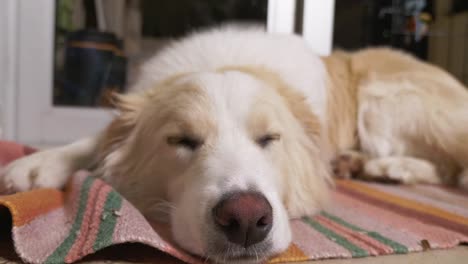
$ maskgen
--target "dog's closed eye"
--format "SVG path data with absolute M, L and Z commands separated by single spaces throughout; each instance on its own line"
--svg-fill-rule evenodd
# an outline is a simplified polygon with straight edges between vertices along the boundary
M 167 138 L 167 142 L 169 145 L 183 147 L 193 151 L 197 149 L 203 144 L 203 140 L 200 139 L 192 136 L 185 135 L 181 135 L 179 136 L 170 136 Z
M 256 140 L 256 142 L 260 147 L 265 148 L 271 144 L 269 143 L 271 143 L 280 139 L 280 134 L 276 133 L 270 133 L 259 137 Z

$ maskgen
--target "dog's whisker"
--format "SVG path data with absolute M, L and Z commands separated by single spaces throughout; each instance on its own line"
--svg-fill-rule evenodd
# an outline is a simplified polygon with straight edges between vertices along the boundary
M 259 262 L 259 256 L 257 251 L 255 247 L 252 248 L 255 254 L 256 258 L 256 262 Z
M 232 251 L 232 247 L 230 246 L 228 246 L 227 251 L 224 255 L 223 253 L 224 257 L 223 255 L 223 262 L 226 262 L 227 257 L 230 256 L 230 252 Z
M 211 255 L 207 253 L 204 258 L 204 262 L 202 263 L 205 263 L 203 264 L 208 263 L 209 259 L 210 261 Z
M 204 263 L 209 263 L 209 262 L 211 259 L 214 260 L 216 259 L 216 254 L 214 254 L 206 253 L 203 263 L 206 264 Z
M 169 211 L 171 210 L 175 210 L 176 208 L 175 206 L 169 203 L 164 203 L 160 202 L 158 203 L 154 203 L 152 207 L 157 208 L 161 210 L 165 210 Z

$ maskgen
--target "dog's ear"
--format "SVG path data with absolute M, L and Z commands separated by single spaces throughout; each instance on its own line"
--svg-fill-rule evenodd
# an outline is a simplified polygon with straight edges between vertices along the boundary
M 110 101 L 117 111 L 117 115 L 112 122 L 108 125 L 103 134 L 100 146 L 100 153 L 108 153 L 120 145 L 121 142 L 128 138 L 131 132 L 136 125 L 139 117 L 144 106 L 148 100 L 146 93 L 142 92 L 138 93 L 122 94 L 113 93 Z
M 290 138 L 289 142 L 283 142 L 286 154 L 283 158 L 283 170 L 285 175 L 283 176 L 284 200 L 290 216 L 295 217 L 312 214 L 321 208 L 323 208 L 328 200 L 328 186 L 331 181 L 331 176 L 328 164 L 329 154 L 327 141 L 324 135 L 319 118 L 313 113 L 306 101 L 306 98 L 291 88 L 283 87 L 277 90 L 285 101 L 293 117 L 300 125 L 301 129 L 290 131 L 295 134 Z
M 172 82 L 185 75 L 186 74 L 178 74 L 158 84 L 146 86 L 142 84 L 136 85 L 134 87 L 150 87 L 145 89 L 139 88 L 139 91 L 125 94 L 112 93 L 109 102 L 114 106 L 117 111 L 117 115 L 111 123 L 107 127 L 102 135 L 102 138 L 99 151 L 104 157 L 123 144 L 126 140 L 130 138 L 131 133 L 136 130 L 137 122 L 142 118 L 144 110 L 156 105 L 160 105 L 157 102 L 163 98 L 160 91 L 171 86 Z
M 147 102 L 147 97 L 146 93 L 141 92 L 139 93 L 122 94 L 114 93 L 111 96 L 111 102 L 114 107 L 118 110 L 121 117 L 127 118 L 131 118 L 139 114 L 143 106 Z
M 283 191 L 283 201 L 291 217 L 295 218 L 316 213 L 319 210 L 325 207 L 328 200 L 330 183 L 331 183 L 331 176 L 327 160 L 323 156 L 319 143 L 313 141 L 302 133 L 296 133 L 286 142 L 285 136 L 283 142 L 284 145 L 282 158 L 278 160 L 278 164 L 281 164 L 281 184 Z

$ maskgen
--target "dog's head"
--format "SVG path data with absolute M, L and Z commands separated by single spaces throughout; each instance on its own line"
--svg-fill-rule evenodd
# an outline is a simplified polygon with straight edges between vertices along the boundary
M 161 210 L 168 214 L 174 240 L 185 250 L 222 262 L 257 262 L 286 249 L 291 241 L 289 218 L 312 213 L 319 208 L 326 196 L 328 172 L 322 146 L 320 122 L 301 97 L 270 72 L 261 68 L 233 67 L 213 72 L 184 74 L 173 78 L 145 91 L 120 97 L 118 104 L 121 113 L 109 127 L 103 137 L 101 148 L 103 154 L 102 169 L 104 176 L 149 218 L 159 217 Z

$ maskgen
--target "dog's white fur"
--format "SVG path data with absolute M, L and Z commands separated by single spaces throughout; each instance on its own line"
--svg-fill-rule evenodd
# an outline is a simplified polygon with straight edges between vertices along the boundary
M 168 209 L 175 241 L 184 248 L 194 253 L 208 256 L 217 261 L 234 262 L 247 255 L 254 262 L 285 250 L 291 239 L 288 219 L 314 213 L 325 203 L 330 176 L 329 161 L 343 150 L 358 149 L 371 157 L 363 170 L 372 177 L 389 177 L 406 183 L 421 182 L 457 182 L 457 174 L 466 175 L 459 182 L 466 185 L 468 162 L 468 94 L 462 85 L 445 72 L 402 53 L 385 49 L 372 49 L 350 54 L 339 52 L 325 58 L 317 57 L 298 36 L 266 34 L 257 30 L 223 28 L 193 35 L 172 45 L 153 58 L 143 67 L 141 76 L 134 88 L 136 92 L 118 98 L 119 115 L 103 134 L 70 145 L 37 153 L 14 162 L 6 168 L 2 178 L 3 187 L 17 192 L 39 187 L 61 187 L 74 170 L 95 165 L 95 174 L 102 176 L 140 209 L 148 218 L 159 217 L 159 211 Z M 225 192 L 253 189 L 265 195 L 273 209 L 273 227 L 266 240 L 246 250 L 229 244 L 216 230 L 210 216 L 211 209 Z M 167 139 L 187 135 L 199 139 L 201 144 L 193 149 Z M 269 134 L 279 135 L 266 146 L 259 146 L 258 139 Z

